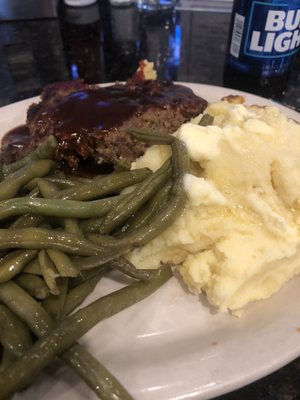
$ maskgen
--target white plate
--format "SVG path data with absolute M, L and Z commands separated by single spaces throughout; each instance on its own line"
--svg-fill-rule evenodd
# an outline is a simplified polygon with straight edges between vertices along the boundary
M 268 300 L 250 304 L 241 320 L 225 314 L 217 313 L 210 307 L 202 296 L 198 297 L 185 292 L 176 279 L 172 278 L 164 287 L 149 298 L 100 324 L 88 333 L 82 340 L 90 351 L 96 356 L 114 373 L 133 395 L 136 400 L 167 400 L 208 399 L 241 387 L 279 368 L 300 355 L 300 293 L 299 288 L 300 278 L 293 279 L 277 294 Z M 49 369 L 52 373 L 43 372 L 32 388 L 14 397 L 15 399 L 30 400 L 34 398 L 46 400 L 79 400 L 96 399 L 95 395 L 68 369 L 59 363 L 55 363 Z M 32 99 L 6 106 L 0 109 L 0 123 L 2 134 L 11 128 L 25 121 L 26 110 Z M 198 94 L 210 101 L 215 101 L 226 95 L 239 92 L 234 90 L 198 84 L 187 84 Z M 122 284 L 107 278 L 98 285 L 97 294 L 101 295 L 117 288 Z M 271 104 L 270 101 L 248 94 L 244 94 L 248 104 Z M 287 108 L 281 107 L 292 118 L 300 120 L 299 114 Z M 91 299 L 97 296 L 93 293 Z

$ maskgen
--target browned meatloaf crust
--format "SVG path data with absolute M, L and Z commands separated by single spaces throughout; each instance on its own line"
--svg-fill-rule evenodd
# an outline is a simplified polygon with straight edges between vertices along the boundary
M 169 82 L 147 81 L 129 81 L 125 84 L 118 83 L 105 87 L 92 86 L 78 81 L 62 82 L 46 86 L 42 92 L 40 102 L 29 107 L 27 115 L 27 124 L 30 134 L 30 139 L 24 147 L 13 154 L 3 149 L 2 157 L 6 163 L 14 161 L 28 153 L 46 136 L 52 134 L 58 139 L 58 145 L 56 155 L 57 160 L 66 164 L 73 169 L 77 169 L 81 160 L 92 160 L 99 164 L 109 164 L 116 165 L 121 162 L 134 160 L 144 153 L 146 145 L 136 140 L 125 131 L 130 127 L 144 128 L 165 133 L 172 133 L 183 123 L 202 112 L 207 105 L 206 101 L 196 95 L 188 88 Z

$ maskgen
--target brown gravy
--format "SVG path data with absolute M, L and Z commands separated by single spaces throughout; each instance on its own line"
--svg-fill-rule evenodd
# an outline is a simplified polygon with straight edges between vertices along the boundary
M 180 106 L 180 102 L 185 98 L 194 97 L 193 92 L 188 88 L 170 83 L 163 91 L 148 90 L 147 86 L 141 86 L 139 90 L 131 90 L 123 85 L 115 86 L 102 87 L 101 90 L 87 89 L 74 92 L 65 97 L 61 102 L 52 108 L 50 107 L 46 114 L 54 120 L 54 131 L 58 133 L 78 133 L 78 131 L 84 131 L 88 132 L 94 129 L 100 129 L 104 132 L 112 128 L 121 124 L 131 116 L 139 111 L 155 106 L 159 108 L 168 107 L 177 105 Z M 25 124 L 11 130 L 5 134 L 2 140 L 2 150 L 9 146 L 13 148 L 19 148 L 27 144 L 29 140 L 29 131 Z
M 30 133 L 28 127 L 24 124 L 25 125 L 20 125 L 8 131 L 3 137 L 1 141 L 1 149 L 15 153 L 28 144 L 30 140 Z
M 87 89 L 71 93 L 62 101 L 57 105 L 48 111 L 48 115 L 54 122 L 54 128 L 56 132 L 78 133 L 78 131 L 84 130 L 88 132 L 94 129 L 100 130 L 104 133 L 108 131 L 112 128 L 118 126 L 135 114 L 142 110 L 152 107 L 160 108 L 174 106 L 180 104 L 184 97 L 194 96 L 191 90 L 185 87 L 178 85 L 170 84 L 161 91 L 149 91 L 146 85 L 141 87 L 136 90 L 132 90 L 124 85 L 103 87 L 99 90 Z
M 80 157 L 80 162 L 93 156 L 94 141 L 103 139 L 132 117 L 141 115 L 149 109 L 158 109 L 179 110 L 184 109 L 189 119 L 194 114 L 192 110 L 184 108 L 185 103 L 191 104 L 192 108 L 206 102 L 202 99 L 197 97 L 190 88 L 168 82 L 162 84 L 151 81 L 145 81 L 140 84 L 128 85 L 118 84 L 99 88 L 91 87 L 79 89 L 64 96 L 55 95 L 49 100 L 44 100 L 42 109 L 38 111 L 36 120 L 31 120 L 32 127 L 38 131 L 37 137 L 30 136 L 29 130 L 25 125 L 19 126 L 6 133 L 2 140 L 1 150 L 7 154 L 9 160 L 14 160 L 26 153 L 26 149 L 33 148 L 47 134 L 54 134 L 58 141 L 58 152 L 63 156 L 58 158 L 76 169 L 78 166 L 77 162 Z M 123 147 L 119 142 L 115 145 Z

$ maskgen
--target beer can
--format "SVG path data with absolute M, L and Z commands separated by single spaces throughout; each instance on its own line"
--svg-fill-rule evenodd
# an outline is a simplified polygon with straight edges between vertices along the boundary
M 300 0 L 234 0 L 224 75 L 224 85 L 255 93 L 264 96 L 281 100 L 284 96 L 287 83 L 293 60 L 300 47 Z

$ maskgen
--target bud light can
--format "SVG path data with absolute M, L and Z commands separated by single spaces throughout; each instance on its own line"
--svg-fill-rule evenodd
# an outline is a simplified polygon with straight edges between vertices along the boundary
M 283 100 L 293 59 L 300 47 L 300 0 L 235 0 L 233 8 L 224 77 L 224 85 L 238 89 L 249 91 L 263 96 Z

